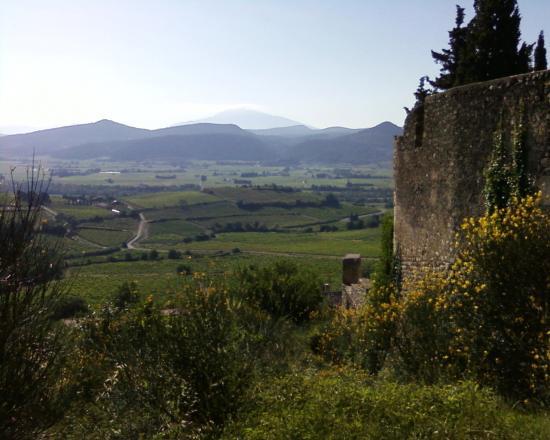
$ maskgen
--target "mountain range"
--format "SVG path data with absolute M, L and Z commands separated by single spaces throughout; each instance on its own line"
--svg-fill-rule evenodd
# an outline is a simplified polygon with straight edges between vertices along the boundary
M 283 117 L 245 108 L 238 108 L 236 109 L 229 109 L 218 113 L 210 117 L 198 120 L 177 124 L 176 125 L 183 125 L 199 123 L 228 124 L 234 124 L 244 129 L 269 129 L 275 127 L 284 127 L 304 125 L 300 122 Z
M 351 129 L 343 127 L 316 129 L 299 124 L 261 129 L 244 129 L 235 124 L 227 124 L 199 122 L 152 130 L 133 127 L 105 119 L 93 123 L 54 128 L 27 133 L 0 137 L 0 156 L 27 156 L 33 153 L 66 159 L 82 159 L 105 158 L 124 161 L 131 160 L 240 160 L 274 162 L 287 162 L 332 163 L 337 162 L 360 163 L 378 163 L 391 161 L 394 137 L 402 133 L 402 129 L 391 122 L 385 122 L 374 127 L 365 129 Z

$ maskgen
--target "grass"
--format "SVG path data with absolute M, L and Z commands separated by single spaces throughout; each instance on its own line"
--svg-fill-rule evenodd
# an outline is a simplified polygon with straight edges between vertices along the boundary
M 184 249 L 203 250 L 230 250 L 234 248 L 238 248 L 244 251 L 267 252 L 286 254 L 308 254 L 340 257 L 348 253 L 359 253 L 365 257 L 379 257 L 379 250 L 380 228 L 351 231 L 341 231 L 326 233 L 257 233 L 253 232 L 239 233 L 219 233 L 215 239 L 203 242 L 194 242 L 180 247 Z
M 106 219 L 101 222 L 86 222 L 78 224 L 81 227 L 97 227 L 101 228 L 123 230 L 136 231 L 138 226 L 138 220 L 128 217 L 115 217 L 111 219 Z
M 233 201 L 235 202 L 241 200 L 246 202 L 263 203 L 285 202 L 289 203 L 293 203 L 297 200 L 308 201 L 316 201 L 321 200 L 321 197 L 311 192 L 282 192 L 266 190 L 258 190 L 249 188 L 222 187 L 213 189 L 212 193 L 220 198 Z
M 232 215 L 243 215 L 243 210 L 239 209 L 233 202 L 225 200 L 220 202 L 202 205 L 189 206 L 181 211 L 184 218 L 198 218 L 207 217 L 211 218 L 218 217 L 222 217 Z
M 175 206 L 179 206 L 184 202 L 190 205 L 201 203 L 209 203 L 220 200 L 219 198 L 213 195 L 196 191 L 181 191 L 177 192 L 156 192 L 137 195 L 124 198 L 127 203 L 138 208 L 144 208 L 148 209 L 153 208 L 162 208 Z
M 228 199 L 218 202 L 188 206 L 184 209 L 178 208 L 172 208 L 156 209 L 144 212 L 148 220 L 171 219 L 189 219 L 207 229 L 217 223 L 223 225 L 229 223 L 240 222 L 244 224 L 258 222 L 271 228 L 276 226 L 285 227 L 290 226 L 294 227 L 315 225 L 319 223 L 336 222 L 354 213 L 362 215 L 378 212 L 379 208 L 371 206 L 358 206 L 347 203 L 343 203 L 341 208 L 318 208 L 314 207 L 286 209 L 282 208 L 268 207 L 257 210 L 247 210 L 241 209 Z M 233 188 L 233 193 L 238 193 Z
M 277 227 L 298 226 L 318 221 L 311 217 L 302 215 L 298 213 L 289 212 L 288 214 L 263 214 L 260 212 L 254 214 L 219 217 L 215 217 L 207 220 L 200 221 L 200 224 L 208 228 L 209 228 L 216 224 L 224 225 L 230 223 L 235 223 L 239 222 L 243 224 L 253 224 L 257 222 L 270 228 Z
M 79 228 L 78 234 L 84 239 L 102 246 L 109 247 L 116 247 L 121 246 L 121 244 L 127 241 L 134 236 L 134 231 L 128 231 L 103 229 L 99 228 Z
M 344 368 L 328 368 L 320 370 L 297 371 L 277 378 L 264 378 L 251 392 L 250 399 L 241 413 L 225 430 L 224 439 L 266 440 L 285 439 L 319 439 L 336 440 L 359 439 L 505 439 L 550 439 L 550 419 L 547 414 L 525 414 L 511 408 L 487 389 L 482 389 L 470 382 L 447 385 L 426 386 L 418 384 L 398 384 L 382 380 L 375 381 L 364 373 Z
M 82 297 L 93 306 L 98 306 L 111 298 L 120 284 L 127 281 L 136 281 L 141 295 L 152 295 L 153 299 L 162 303 L 168 301 L 184 283 L 183 276 L 176 273 L 176 268 L 182 264 L 189 265 L 194 272 L 208 272 L 212 276 L 221 276 L 226 271 L 230 277 L 232 272 L 243 265 L 252 264 L 266 264 L 280 257 L 239 254 L 220 256 L 194 256 L 190 259 L 186 256 L 177 260 L 163 259 L 155 261 L 107 262 L 108 257 L 96 257 L 106 262 L 70 268 L 66 271 L 65 279 L 71 294 Z M 335 288 L 339 287 L 341 264 L 339 260 L 329 259 L 315 259 L 299 258 L 300 263 L 320 274 L 323 280 L 330 284 Z M 139 257 L 141 252 L 133 251 L 132 255 Z M 115 255 L 122 259 L 124 252 Z
M 107 209 L 94 206 L 76 205 L 69 205 L 59 196 L 54 195 L 50 197 L 52 202 L 48 207 L 53 211 L 73 217 L 77 220 L 88 219 L 98 216 L 104 218 L 112 218 L 115 216 L 110 209 Z
M 187 237 L 191 237 L 204 232 L 204 229 L 192 223 L 182 220 L 171 220 L 167 221 L 162 221 L 151 223 L 149 227 L 149 239 L 141 241 L 143 245 L 148 245 L 156 243 L 172 243 L 181 242 L 181 240 Z

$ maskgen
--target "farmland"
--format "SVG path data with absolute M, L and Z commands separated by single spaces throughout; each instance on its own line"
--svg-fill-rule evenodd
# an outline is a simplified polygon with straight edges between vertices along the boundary
M 178 288 L 181 278 L 176 269 L 183 263 L 193 271 L 203 271 L 219 275 L 253 262 L 267 262 L 279 258 L 293 258 L 314 269 L 334 288 L 338 288 L 340 276 L 340 258 L 348 252 L 359 253 L 372 262 L 379 256 L 379 218 L 390 208 L 393 182 L 389 170 L 376 166 L 342 166 L 338 168 L 323 166 L 261 166 L 257 164 L 201 162 L 176 164 L 150 163 L 106 163 L 99 161 L 50 161 L 46 164 L 54 173 L 50 186 L 50 200 L 45 209 L 52 240 L 61 240 L 68 259 L 67 282 L 75 295 L 82 296 L 92 305 L 102 303 L 123 281 L 136 281 L 141 291 L 165 302 Z M 126 250 L 127 245 L 138 232 L 141 224 L 142 235 Z M 6 176 L 10 167 L 0 161 L 0 171 Z M 21 177 L 23 164 L 18 164 L 13 175 Z M 167 259 L 169 250 L 177 252 L 178 258 Z M 159 254 L 155 258 L 144 260 L 151 251 Z
M 135 282 L 141 294 L 145 296 L 150 296 L 164 306 L 177 294 L 179 288 L 185 283 L 185 278 L 191 276 L 177 271 L 183 266 L 192 273 L 205 272 L 211 277 L 230 276 L 236 270 L 250 264 L 266 264 L 280 258 L 280 256 L 217 253 L 209 256 L 202 255 L 184 256 L 180 259 L 170 259 L 164 258 L 152 261 L 137 260 L 129 262 L 124 260 L 124 256 L 119 254 L 120 261 L 106 261 L 82 266 L 69 267 L 67 274 L 67 286 L 73 295 L 85 298 L 91 306 L 102 304 L 115 294 L 118 287 L 124 281 Z M 299 258 L 300 264 L 315 271 L 327 283 L 337 289 L 340 278 L 340 270 L 341 262 L 337 259 L 313 259 Z M 135 252 L 136 259 L 141 255 Z

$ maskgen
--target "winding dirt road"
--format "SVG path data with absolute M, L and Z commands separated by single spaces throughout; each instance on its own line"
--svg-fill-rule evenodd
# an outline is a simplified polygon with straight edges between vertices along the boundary
M 131 240 L 127 242 L 127 248 L 135 250 L 149 250 L 137 247 L 136 246 L 139 241 L 148 237 L 148 221 L 145 217 L 143 213 L 139 213 L 140 221 L 136 235 Z

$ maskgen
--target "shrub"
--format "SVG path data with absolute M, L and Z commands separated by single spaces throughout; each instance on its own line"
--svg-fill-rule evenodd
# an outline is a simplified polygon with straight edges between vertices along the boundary
M 57 281 L 62 274 L 63 260 L 60 249 L 40 234 L 38 228 L 41 218 L 41 204 L 39 196 L 47 186 L 41 174 L 42 170 L 39 166 L 38 173 L 29 170 L 24 198 L 21 193 L 22 187 L 12 181 L 14 194 L 4 194 L 0 201 L 0 437 L 6 439 L 18 439 L 35 438 L 42 429 L 55 421 L 59 415 L 62 394 L 65 384 L 63 377 L 66 350 L 65 337 L 68 329 L 51 319 L 64 295 L 63 290 Z
M 382 222 L 381 251 L 381 256 L 377 265 L 373 273 L 373 278 L 378 286 L 388 285 L 393 283 L 399 286 L 400 282 L 400 272 L 398 255 L 394 255 L 394 249 L 393 236 L 394 232 L 393 213 L 389 212 L 384 215 Z
M 74 381 L 81 385 L 78 395 L 87 396 L 83 402 L 75 402 L 74 409 L 66 420 L 62 430 L 65 436 L 93 438 L 153 438 L 156 434 L 170 438 L 190 438 L 222 426 L 227 417 L 239 408 L 256 370 L 263 358 L 266 365 L 279 358 L 287 336 L 284 325 L 269 318 L 267 314 L 249 306 L 233 296 L 226 285 L 210 283 L 202 273 L 195 273 L 194 280 L 185 285 L 180 295 L 172 301 L 175 313 L 166 315 L 149 299 L 135 307 L 116 313 L 107 308 L 94 317 L 84 322 L 80 361 L 84 368 L 82 379 Z
M 87 314 L 89 310 L 86 300 L 80 297 L 67 296 L 60 299 L 55 306 L 52 317 L 56 320 L 62 319 L 66 319 Z
M 412 286 L 403 311 L 403 328 L 400 334 L 401 345 L 409 350 L 401 364 L 406 372 L 418 375 L 418 368 L 411 363 L 412 358 L 423 359 L 423 363 L 432 363 L 458 377 L 466 375 L 484 384 L 492 386 L 502 394 L 515 398 L 534 398 L 548 400 L 550 385 L 550 338 L 548 316 L 550 273 L 550 216 L 539 208 L 541 193 L 525 198 L 477 219 L 469 218 L 463 223 L 455 244 L 457 248 L 456 259 L 449 271 L 436 277 L 429 275 Z
M 263 440 L 268 439 L 432 439 L 485 439 L 489 438 L 532 439 L 548 438 L 550 434 L 550 423 L 541 415 L 526 416 L 515 412 L 506 406 L 489 390 L 480 388 L 470 381 L 446 386 L 401 385 L 389 382 L 375 382 L 365 374 L 351 369 L 339 368 L 329 370 L 296 372 L 261 382 L 250 392 L 250 402 L 241 412 L 239 417 L 226 427 L 223 439 Z
M 168 252 L 168 259 L 181 259 L 182 253 L 176 250 L 172 249 L 171 248 Z
M 191 265 L 185 264 L 181 264 L 177 266 L 176 271 L 178 274 L 187 275 L 191 275 L 193 271 Z
M 341 364 L 351 363 L 366 369 L 371 373 L 377 373 L 383 366 L 387 355 L 390 350 L 396 327 L 399 310 L 395 289 L 391 286 L 384 286 L 371 289 L 367 302 L 360 309 L 347 309 L 339 306 L 333 313 L 331 318 L 312 339 L 312 349 L 332 363 Z
M 377 215 L 372 215 L 365 218 L 365 227 L 370 228 L 378 228 L 376 227 L 380 226 L 380 217 Z
M 293 262 L 287 260 L 283 260 L 266 266 L 260 267 L 253 264 L 238 271 L 236 288 L 244 299 L 255 304 L 275 317 L 288 317 L 298 323 L 308 320 L 311 313 L 318 310 L 323 299 L 320 286 L 323 285 L 317 275 Z
M 82 337 L 76 362 L 81 366 L 75 371 L 76 395 L 72 410 L 68 412 L 63 423 L 55 427 L 52 437 L 67 438 L 115 439 L 120 438 L 152 438 L 156 435 L 172 433 L 172 438 L 193 438 L 198 428 L 192 417 L 195 396 L 185 378 L 175 372 L 172 363 L 171 352 L 167 350 L 168 326 L 160 313 L 149 300 L 130 310 L 125 308 L 115 315 L 107 306 L 99 313 L 82 323 Z
M 135 282 L 125 282 L 119 286 L 113 300 L 114 307 L 120 310 L 125 308 L 132 304 L 138 303 L 139 299 L 139 293 Z
M 153 261 L 158 259 L 159 257 L 159 252 L 156 250 L 154 249 L 149 251 L 148 259 Z

